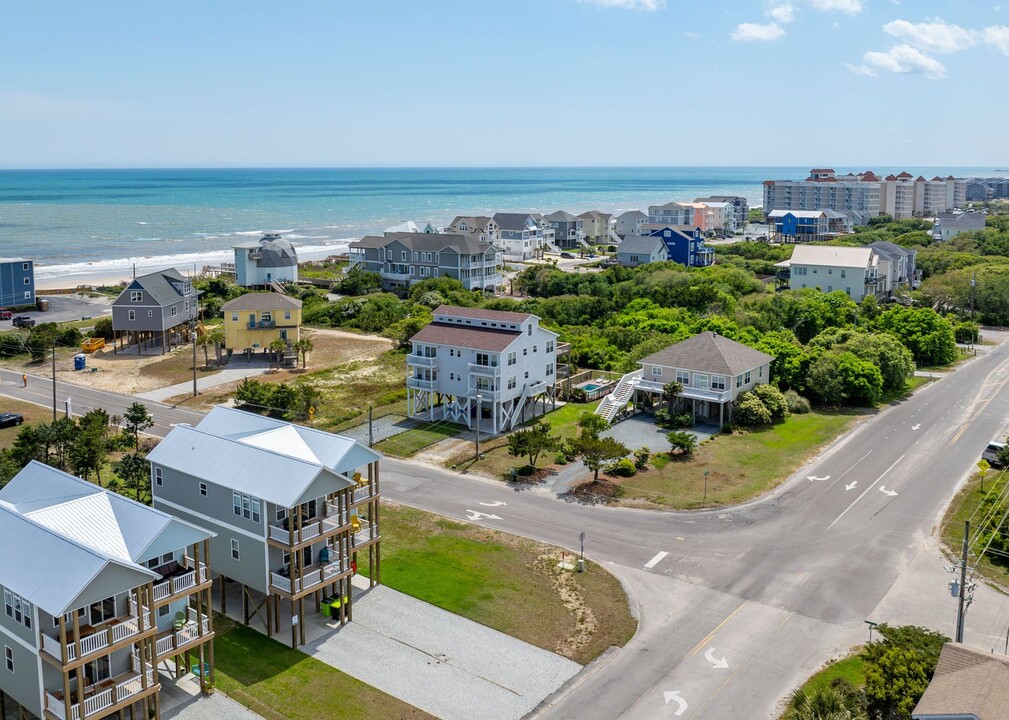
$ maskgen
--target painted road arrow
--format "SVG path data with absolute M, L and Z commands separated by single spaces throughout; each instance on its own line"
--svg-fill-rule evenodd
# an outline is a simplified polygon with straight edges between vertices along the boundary
M 921 426 L 921 424 L 916 424 L 911 427 L 911 429 L 915 431 L 919 429 Z
M 503 501 L 495 501 L 490 503 L 484 502 L 478 503 L 482 506 L 491 507 L 507 506 L 507 503 Z
M 897 492 L 890 490 L 886 490 L 885 486 L 880 485 L 880 491 L 889 496 L 894 497 L 892 496 L 897 496 Z
M 714 655 L 714 647 L 709 647 L 705 653 L 705 657 L 712 665 L 712 669 L 728 669 L 728 662 L 724 657 L 716 659 Z
M 483 513 L 475 510 L 467 509 L 468 517 L 469 520 L 474 521 L 482 519 L 494 519 L 498 520 L 503 519 L 496 515 Z
M 849 484 L 846 484 L 845 487 L 846 491 L 849 491 L 853 489 L 857 486 L 857 481 L 854 481 Z
M 675 713 L 676 716 L 680 716 L 687 710 L 688 706 L 687 702 L 680 696 L 679 691 L 665 691 L 663 695 L 666 706 L 672 701 L 676 701 L 678 708 Z
M 817 481 L 822 482 L 828 480 L 831 476 L 828 475 L 823 477 L 811 476 L 807 476 L 807 479 L 811 481 Z

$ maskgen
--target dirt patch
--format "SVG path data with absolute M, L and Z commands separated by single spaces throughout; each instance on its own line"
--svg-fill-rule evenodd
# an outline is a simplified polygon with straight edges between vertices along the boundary
M 192 379 L 192 345 L 160 355 L 136 355 L 124 350 L 114 354 L 111 348 L 87 355 L 85 371 L 74 371 L 69 369 L 57 370 L 59 380 L 98 389 L 131 394 L 144 393 Z M 202 351 L 198 351 L 197 364 L 197 377 L 208 377 L 220 371 L 211 357 L 211 367 L 205 367 Z M 68 358 L 65 362 L 59 364 L 66 369 L 73 362 Z
M 562 656 L 570 658 L 577 656 L 578 652 L 588 644 L 598 630 L 598 622 L 592 609 L 586 604 L 582 589 L 577 583 L 574 571 L 565 567 L 575 561 L 574 556 L 562 552 L 552 551 L 537 557 L 536 568 L 549 576 L 551 584 L 565 607 L 575 616 L 575 630 L 558 643 L 554 651 Z
M 569 495 L 578 501 L 591 504 L 608 504 L 614 502 L 620 497 L 622 490 L 618 483 L 608 480 L 591 480 L 578 484 L 571 488 Z

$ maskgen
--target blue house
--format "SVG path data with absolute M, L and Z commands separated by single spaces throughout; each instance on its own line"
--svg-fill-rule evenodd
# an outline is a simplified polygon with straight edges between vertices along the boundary
M 825 210 L 806 211 L 796 210 L 773 210 L 767 214 L 767 218 L 774 227 L 773 240 L 791 243 L 804 243 L 825 240 L 830 230 L 830 218 Z
M 712 266 L 714 251 L 703 243 L 702 231 L 699 227 L 667 225 L 656 228 L 649 233 L 649 237 L 660 237 L 666 245 L 669 260 L 690 267 Z
M 36 300 L 34 270 L 33 261 L 20 258 L 0 258 L 0 307 L 13 307 L 27 305 L 34 305 Z

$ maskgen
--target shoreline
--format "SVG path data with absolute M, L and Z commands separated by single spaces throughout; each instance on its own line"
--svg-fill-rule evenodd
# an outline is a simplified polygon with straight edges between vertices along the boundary
M 37 294 L 43 294 L 47 291 L 73 289 L 82 286 L 115 286 L 133 279 L 133 259 L 124 259 L 119 261 L 123 266 L 119 268 L 100 267 L 90 271 L 68 272 L 52 275 L 46 275 L 47 268 L 55 266 L 36 265 L 35 270 L 36 274 L 35 283 Z M 136 274 L 140 275 L 175 267 L 184 275 L 194 272 L 198 273 L 207 264 L 213 265 L 231 261 L 233 253 L 226 251 L 213 251 L 194 257 L 195 262 L 189 260 L 172 262 L 166 257 L 149 257 L 135 259 Z M 295 246 L 298 256 L 299 262 L 321 260 L 332 255 L 338 255 L 346 252 L 351 240 L 339 241 L 327 246 Z M 97 264 L 111 261 L 97 261 Z

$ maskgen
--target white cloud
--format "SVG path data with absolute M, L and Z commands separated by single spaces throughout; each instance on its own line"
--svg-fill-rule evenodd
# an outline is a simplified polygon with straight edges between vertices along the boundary
M 982 33 L 984 42 L 994 46 L 1004 54 L 1009 55 L 1009 26 L 994 25 L 984 28 Z
M 912 23 L 905 20 L 897 20 L 890 22 L 882 27 L 885 32 L 895 37 L 902 39 L 923 50 L 941 53 L 954 53 L 974 46 L 978 41 L 978 35 L 976 31 L 953 24 L 949 24 L 939 17 L 928 21 L 919 23 Z
M 892 47 L 889 51 L 884 52 L 876 51 L 868 51 L 863 56 L 864 65 L 873 70 L 883 71 L 901 74 L 924 74 L 932 79 L 939 79 L 945 77 L 945 67 L 939 61 L 915 48 L 905 44 Z
M 693 31 L 688 30 L 683 32 L 684 36 L 690 39 L 694 39 L 699 37 L 700 33 Z
M 786 3 L 784 4 L 775 6 L 769 9 L 767 13 L 773 20 L 779 23 L 789 23 L 794 21 L 796 17 L 796 10 L 793 5 Z
M 849 71 L 855 74 L 868 77 L 876 77 L 877 75 L 873 69 L 865 65 L 857 65 L 850 63 L 845 63 L 845 65 Z
M 856 14 L 862 11 L 863 5 L 863 0 L 809 0 L 809 3 L 818 10 L 826 12 L 840 12 L 848 14 Z
M 785 30 L 778 24 L 773 22 L 768 24 L 750 23 L 742 23 L 738 25 L 735 31 L 730 34 L 731 39 L 735 41 L 771 41 L 776 40 L 782 37 L 786 34 Z
M 664 8 L 666 4 L 666 0 L 578 0 L 578 2 L 592 4 L 600 7 L 650 11 L 656 11 Z

